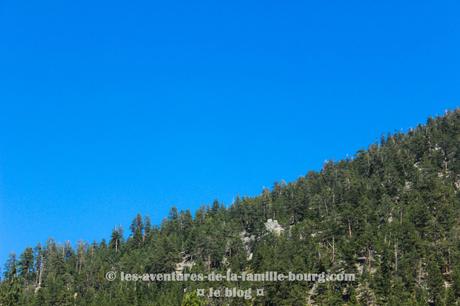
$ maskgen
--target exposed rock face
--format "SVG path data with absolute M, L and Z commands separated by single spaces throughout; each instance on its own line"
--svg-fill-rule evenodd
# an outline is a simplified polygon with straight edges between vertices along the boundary
M 242 242 L 247 255 L 247 259 L 248 261 L 252 259 L 253 254 L 251 250 L 252 249 L 252 245 L 254 242 L 256 237 L 253 235 L 248 236 L 248 234 L 246 231 L 242 231 L 240 234 L 240 238 Z
M 265 227 L 267 230 L 268 231 L 274 234 L 279 236 L 284 230 L 281 226 L 277 221 L 277 220 L 268 219 L 266 223 L 265 221 Z
M 456 191 L 460 190 L 460 178 L 458 175 L 457 179 L 458 178 L 454 183 L 454 185 L 456 189 Z
M 412 188 L 412 184 L 413 186 L 412 182 L 408 181 L 405 181 L 404 190 L 407 191 L 411 190 Z
M 189 255 L 183 255 L 183 259 L 182 262 L 176 263 L 176 273 L 182 273 L 185 268 L 191 269 L 195 264 L 195 263 L 191 258 Z

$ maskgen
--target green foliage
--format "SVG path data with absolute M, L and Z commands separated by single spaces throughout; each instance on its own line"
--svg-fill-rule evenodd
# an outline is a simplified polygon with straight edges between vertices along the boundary
M 50 239 L 44 246 L 28 248 L 18 257 L 11 255 L 5 266 L 0 288 L 0 305 L 306 305 L 460 305 L 460 111 L 456 110 L 438 118 L 429 119 L 425 126 L 419 126 L 405 134 L 399 133 L 382 138 L 380 142 L 360 151 L 353 157 L 337 162 L 327 162 L 320 172 L 311 172 L 292 183 L 275 183 L 272 189 L 264 189 L 258 198 L 237 197 L 231 206 L 226 207 L 218 201 L 198 209 L 193 218 L 190 211 L 180 211 L 174 207 L 160 226 L 152 225 L 149 218 L 137 215 L 132 222 L 129 236 L 125 238 L 121 227 L 113 229 L 109 242 L 79 243 L 74 249 L 69 243 L 60 246 Z M 291 282 L 246 283 L 240 282 L 135 282 L 109 281 L 104 277 L 108 271 L 135 273 L 174 272 L 181 263 L 185 272 L 203 273 L 231 271 L 235 273 L 272 271 L 309 273 L 336 272 L 356 273 L 356 281 L 327 283 Z M 264 287 L 265 294 L 250 299 L 197 297 L 196 289 L 220 286 L 250 288 Z M 269 219 L 277 220 L 283 230 L 277 234 L 268 230 L 265 223 Z

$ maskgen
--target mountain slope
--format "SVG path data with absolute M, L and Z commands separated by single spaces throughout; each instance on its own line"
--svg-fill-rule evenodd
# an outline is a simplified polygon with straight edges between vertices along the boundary
M 262 195 L 252 198 L 239 198 L 227 209 L 216 200 L 210 207 L 201 207 L 192 218 L 190 211 L 178 211 L 174 207 L 161 226 L 152 226 L 148 218 L 136 216 L 131 226 L 129 238 L 123 239 L 123 229 L 114 228 L 110 241 L 80 245 L 75 250 L 69 245 L 57 245 L 52 239 L 45 245 L 27 249 L 17 258 L 13 256 L 8 261 L 0 288 L 0 305 L 277 305 L 303 305 L 307 304 L 330 305 L 460 305 L 460 110 L 454 110 L 441 117 L 429 119 L 426 124 L 408 132 L 391 135 L 361 151 L 350 159 L 326 163 L 320 172 L 312 172 L 292 183 L 275 183 L 272 189 L 263 190 Z M 352 282 L 267 282 L 263 283 L 239 282 L 137 282 L 105 279 L 108 271 L 136 273 L 185 272 L 225 272 L 230 270 L 237 273 L 267 271 L 313 273 L 355 273 L 356 279 Z M 222 286 L 245 289 L 264 287 L 264 295 L 248 298 L 219 298 L 197 297 L 195 289 L 200 288 L 217 288 Z

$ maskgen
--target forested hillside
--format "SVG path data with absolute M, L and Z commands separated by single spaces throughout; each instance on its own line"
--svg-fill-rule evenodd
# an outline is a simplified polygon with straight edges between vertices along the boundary
M 408 131 L 382 137 L 380 141 L 344 160 L 325 163 L 320 172 L 310 172 L 292 183 L 276 182 L 272 188 L 263 190 L 259 196 L 238 198 L 228 207 L 217 201 L 192 213 L 173 208 L 161 225 L 152 225 L 148 217 L 136 216 L 129 229 L 113 228 L 110 240 L 91 243 L 81 243 L 74 249 L 70 243 L 61 246 L 52 240 L 26 249 L 19 256 L 11 255 L 5 267 L 0 288 L 0 305 L 297 305 L 460 305 L 460 110 L 455 110 Z M 247 282 L 229 283 L 223 282 L 133 282 L 105 279 L 108 271 L 136 273 L 183 272 L 225 272 L 229 270 L 237 273 L 265 271 L 319 273 L 356 273 L 356 280 L 352 282 L 267 282 L 262 284 Z M 197 296 L 196 289 L 220 286 L 246 288 L 264 286 L 264 295 L 250 298 L 210 298 Z

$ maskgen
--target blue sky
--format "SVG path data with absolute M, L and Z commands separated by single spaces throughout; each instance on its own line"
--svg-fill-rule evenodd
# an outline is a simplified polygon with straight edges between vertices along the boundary
M 228 204 L 236 194 L 255 195 L 275 181 L 291 181 L 313 169 L 319 169 L 326 159 L 340 159 L 379 139 L 380 135 L 414 126 L 427 118 L 459 105 L 460 89 L 460 29 L 458 1 L 278 1 L 63 1 L 41 1 L 1 0 L 0 5 L 0 260 L 2 266 L 9 252 L 18 252 L 52 236 L 59 242 L 107 238 L 114 226 L 120 224 L 127 228 L 135 213 L 149 214 L 154 222 L 160 222 L 171 206 L 194 209 L 217 198 Z

